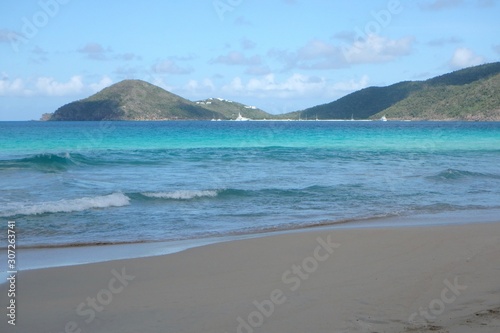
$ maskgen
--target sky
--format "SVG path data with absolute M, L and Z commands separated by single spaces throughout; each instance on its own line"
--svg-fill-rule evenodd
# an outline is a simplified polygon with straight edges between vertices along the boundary
M 350 93 L 369 86 L 383 86 L 407 80 L 422 80 L 470 66 L 500 61 L 500 0 L 218 0 L 146 0 L 142 1 L 52 0 L 2 0 L 0 4 L 0 120 L 38 120 L 43 113 L 53 112 L 64 104 L 87 97 L 110 85 L 125 79 L 142 79 L 193 101 L 214 97 L 219 97 L 255 106 L 274 114 L 289 112 L 333 101 Z

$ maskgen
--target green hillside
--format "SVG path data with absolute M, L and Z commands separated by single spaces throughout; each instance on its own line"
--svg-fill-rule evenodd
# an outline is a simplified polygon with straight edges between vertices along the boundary
M 487 78 L 500 73 L 500 62 L 494 62 L 496 63 L 491 63 L 467 68 L 446 74 L 430 79 L 425 82 L 431 85 L 464 85 L 469 84 L 476 81 Z
M 243 117 L 257 120 L 262 119 L 270 119 L 274 116 L 257 108 L 254 106 L 249 106 L 236 102 L 227 100 L 220 98 L 211 98 L 195 102 L 196 104 L 201 106 L 207 109 L 214 111 L 215 113 L 213 118 L 216 118 L 215 114 L 221 114 L 223 118 L 218 117 L 221 119 L 236 119 L 240 113 Z
M 424 87 L 407 98 L 384 110 L 371 117 L 377 119 L 384 115 L 390 119 L 405 119 L 448 120 L 452 119 L 457 120 L 500 120 L 500 73 L 495 76 L 473 82 L 469 84 L 459 85 L 435 85 L 429 84 Z
M 171 93 L 161 88 L 140 80 L 125 80 L 106 88 L 99 92 L 87 98 L 64 105 L 51 115 L 45 114 L 42 120 L 65 121 L 88 121 L 111 120 L 183 120 L 236 119 L 240 113 L 244 117 L 252 119 L 268 119 L 273 116 L 255 107 L 218 98 L 212 98 L 201 101 L 193 102 Z
M 384 115 L 391 119 L 449 119 L 500 120 L 498 112 L 500 108 L 500 85 L 498 77 L 500 73 L 500 62 L 468 68 L 443 75 L 424 81 L 410 81 L 397 83 L 386 87 L 370 87 L 350 94 L 333 102 L 317 106 L 286 115 L 292 118 L 318 117 L 320 119 L 367 119 L 377 119 Z
M 161 88 L 140 80 L 125 80 L 106 88 L 99 92 L 85 99 L 73 102 L 65 105 L 58 109 L 52 116 L 50 120 L 170 120 L 193 119 L 210 119 L 214 116 L 213 112 L 177 95 L 171 93 Z
M 326 104 L 313 107 L 299 112 L 301 119 L 317 117 L 320 119 L 351 119 L 352 117 L 356 119 L 365 119 L 385 109 L 406 98 L 413 92 L 419 89 L 418 83 L 412 82 L 402 82 L 386 87 L 369 87 L 343 97 L 336 101 Z
M 389 119 L 428 120 L 500 120 L 500 62 L 496 62 L 468 68 L 443 75 L 424 81 L 406 81 L 383 87 L 371 87 L 352 93 L 333 102 L 290 113 L 278 115 L 271 115 L 255 107 L 219 98 L 214 98 L 193 102 L 171 93 L 161 88 L 140 80 L 125 80 L 111 86 L 87 98 L 64 105 L 51 115 L 47 114 L 43 115 L 43 120 L 182 120 L 235 119 L 240 113 L 244 118 L 257 119 L 379 119 L 384 115 Z

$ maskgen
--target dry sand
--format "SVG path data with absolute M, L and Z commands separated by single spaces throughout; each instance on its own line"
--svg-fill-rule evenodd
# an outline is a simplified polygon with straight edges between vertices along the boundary
M 199 247 L 171 255 L 20 272 L 17 281 L 17 323 L 15 327 L 8 325 L 5 313 L 0 323 L 0 332 L 47 333 L 74 332 L 142 333 L 153 332 L 227 333 L 238 332 L 300 333 L 373 332 L 500 332 L 500 223 L 426 227 L 377 228 L 314 230 L 267 236 Z M 7 284 L 0 286 L 2 307 L 6 313 Z

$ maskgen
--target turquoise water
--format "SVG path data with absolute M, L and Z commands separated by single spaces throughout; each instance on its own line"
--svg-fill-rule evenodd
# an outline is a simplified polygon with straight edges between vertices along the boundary
M 500 123 L 434 122 L 309 122 L 0 122 L 0 220 L 15 220 L 19 235 L 18 245 L 22 247 L 65 246 L 178 240 L 242 234 L 361 220 L 376 217 L 459 212 L 475 215 L 500 208 Z

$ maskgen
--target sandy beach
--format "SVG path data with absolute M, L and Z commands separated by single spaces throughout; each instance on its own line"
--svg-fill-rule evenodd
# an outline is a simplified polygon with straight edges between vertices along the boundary
M 2 332 L 44 333 L 77 332 L 163 332 L 244 333 L 263 332 L 331 333 L 344 332 L 500 332 L 500 223 L 389 228 L 332 229 L 309 230 L 209 245 L 169 255 L 19 272 L 16 283 L 16 326 L 9 325 L 4 314 L 0 327 Z M 0 285 L 0 295 L 7 295 L 9 283 Z M 5 297 L 1 297 L 4 311 L 8 305 Z

